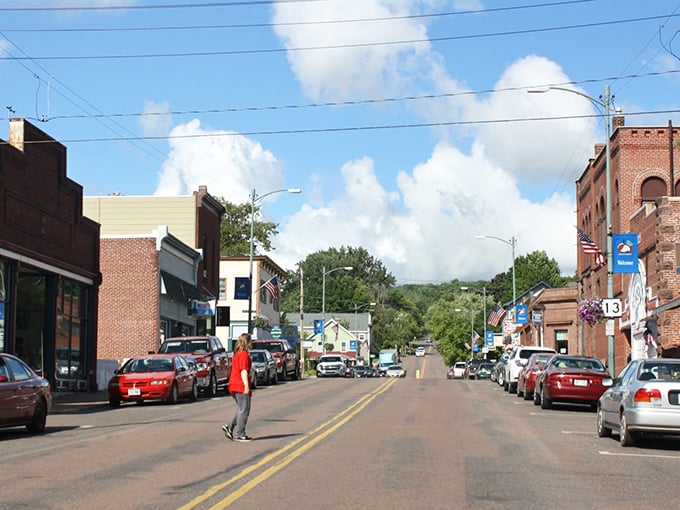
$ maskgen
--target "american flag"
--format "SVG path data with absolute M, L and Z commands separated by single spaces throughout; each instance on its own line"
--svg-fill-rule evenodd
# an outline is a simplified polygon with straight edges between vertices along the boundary
M 594 242 L 584 231 L 577 227 L 576 227 L 578 234 L 579 239 L 584 253 L 589 254 L 593 254 L 596 266 L 604 265 L 606 263 L 606 259 L 603 253 Z
M 273 299 L 280 299 L 280 289 L 276 277 L 272 277 L 271 279 L 264 283 L 264 287 L 268 290 L 271 295 Z
M 496 304 L 493 309 L 487 320 L 488 324 L 492 326 L 496 327 L 507 311 L 502 307 L 500 305 Z
M 471 337 L 472 341 L 472 345 L 474 346 L 480 338 L 480 336 L 474 329 Z

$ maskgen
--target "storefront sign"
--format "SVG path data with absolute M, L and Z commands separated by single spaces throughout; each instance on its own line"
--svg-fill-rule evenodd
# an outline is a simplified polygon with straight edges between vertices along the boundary
M 613 255 L 613 273 L 638 273 L 638 234 L 634 233 L 618 233 L 612 235 Z

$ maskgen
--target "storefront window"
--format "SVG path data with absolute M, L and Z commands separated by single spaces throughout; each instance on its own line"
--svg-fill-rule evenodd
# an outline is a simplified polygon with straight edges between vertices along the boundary
M 86 341 L 85 336 L 87 319 L 86 289 L 74 282 L 61 279 L 59 285 L 57 299 L 57 323 L 55 339 L 55 353 L 56 361 L 55 372 L 57 378 L 72 379 L 85 379 L 85 351 Z
M 5 323 L 6 301 L 8 290 L 6 287 L 7 275 L 7 263 L 0 261 L 0 352 L 5 352 L 5 340 L 6 334 Z

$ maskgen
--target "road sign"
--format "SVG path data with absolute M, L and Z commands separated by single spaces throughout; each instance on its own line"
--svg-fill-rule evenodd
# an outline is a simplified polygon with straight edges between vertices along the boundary
M 515 329 L 515 325 L 513 319 L 509 318 L 507 318 L 503 320 L 503 331 L 507 334 L 513 333 Z
M 621 299 L 615 298 L 609 299 L 603 299 L 602 302 L 603 316 L 610 318 L 618 318 L 622 316 L 623 308 Z
M 282 334 L 282 330 L 281 327 L 277 326 L 273 326 L 270 331 L 272 338 L 276 339 L 280 339 Z

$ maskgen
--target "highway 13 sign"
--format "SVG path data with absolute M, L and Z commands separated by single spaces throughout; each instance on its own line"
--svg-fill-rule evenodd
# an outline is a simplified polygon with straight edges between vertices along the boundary
M 620 299 L 612 298 L 614 299 L 603 299 L 602 302 L 603 313 L 604 317 L 613 318 L 621 318 L 623 310 L 622 303 Z

